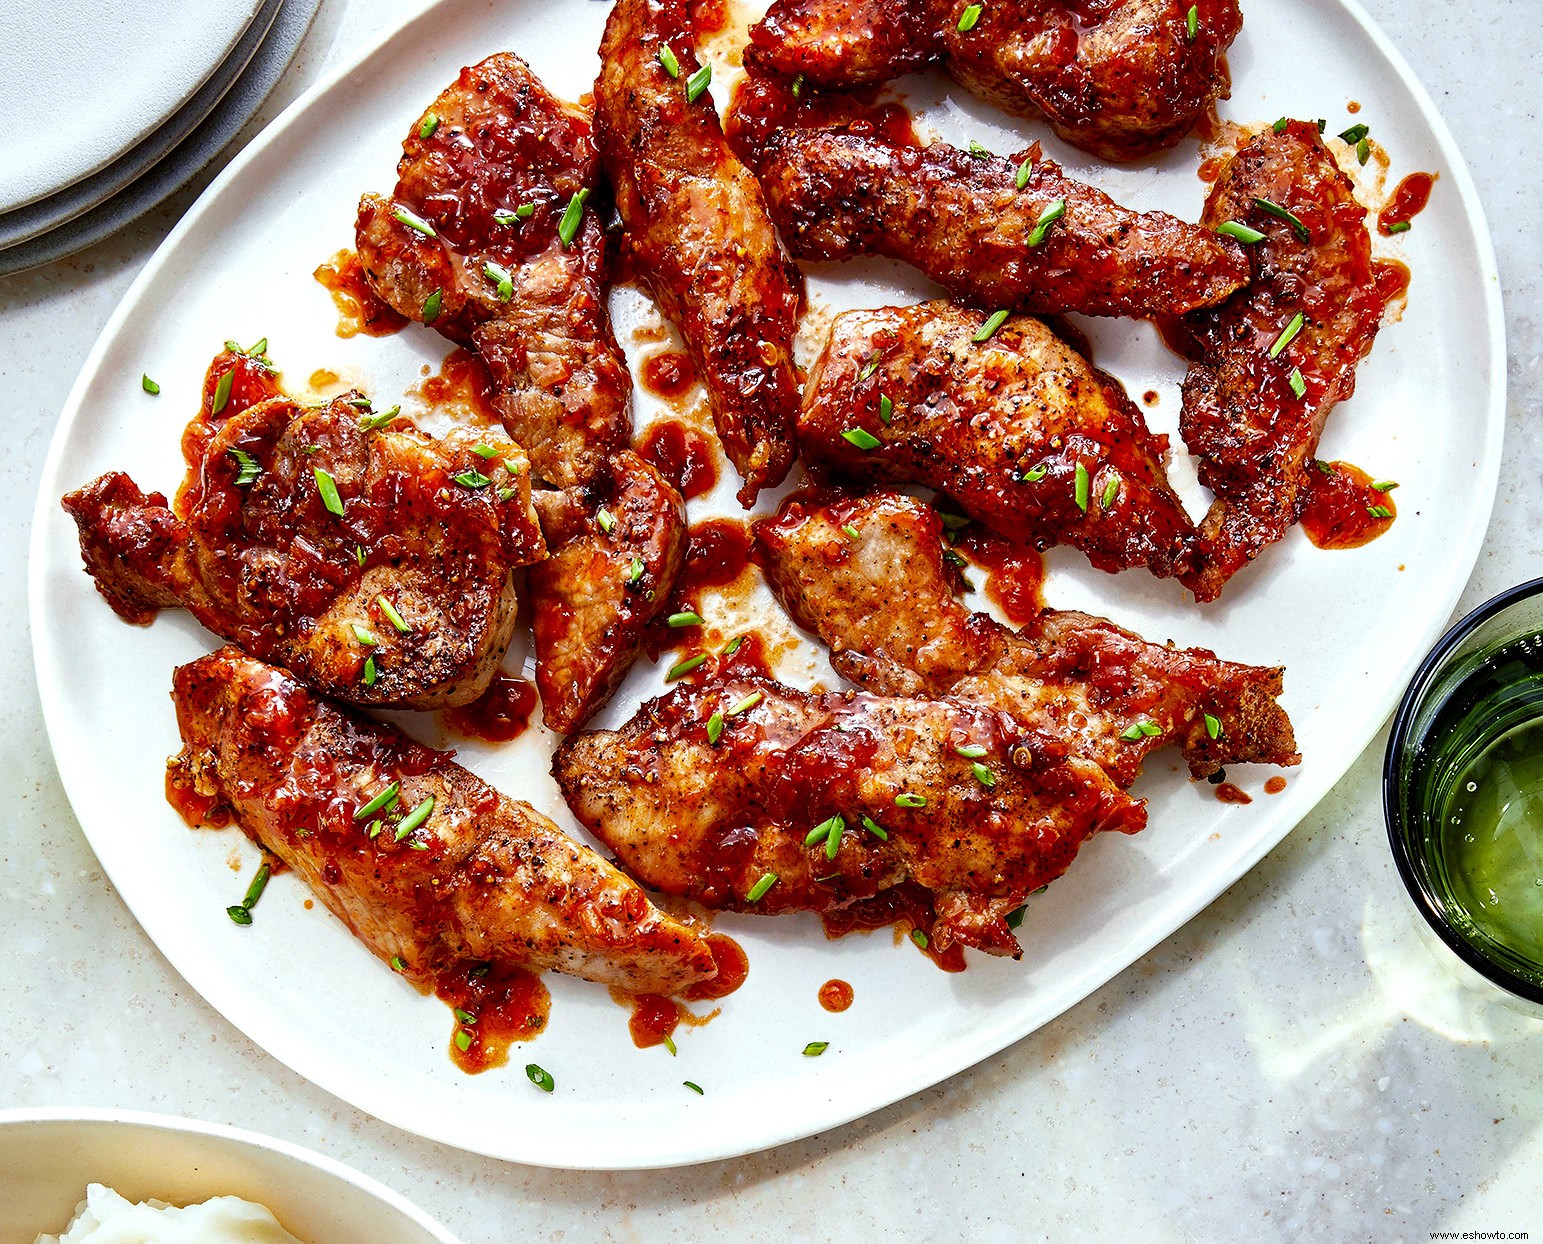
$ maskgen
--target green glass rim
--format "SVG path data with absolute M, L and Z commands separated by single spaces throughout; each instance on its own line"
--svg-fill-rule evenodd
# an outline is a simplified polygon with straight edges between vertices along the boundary
M 1426 696 L 1454 651 L 1486 622 L 1519 603 L 1543 593 L 1543 578 L 1535 578 L 1499 593 L 1467 613 L 1446 632 L 1418 667 L 1395 713 L 1383 767 L 1383 811 L 1391 852 L 1404 887 L 1423 919 L 1457 957 L 1498 988 L 1536 1004 L 1543 1005 L 1543 986 L 1519 976 L 1487 955 L 1455 929 L 1445 915 L 1442 901 L 1415 866 L 1403 828 L 1402 802 L 1403 784 L 1398 762 L 1416 743 L 1416 718 Z

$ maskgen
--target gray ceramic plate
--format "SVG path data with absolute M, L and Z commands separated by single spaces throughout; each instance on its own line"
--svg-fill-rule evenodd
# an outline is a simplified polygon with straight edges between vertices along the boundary
M 263 104 L 292 61 L 321 4 L 321 0 L 280 0 L 268 34 L 241 73 L 208 115 L 180 144 L 139 178 L 104 201 L 50 231 L 0 250 L 0 276 L 14 274 L 67 256 L 107 238 L 168 198 L 204 168 L 237 134 Z

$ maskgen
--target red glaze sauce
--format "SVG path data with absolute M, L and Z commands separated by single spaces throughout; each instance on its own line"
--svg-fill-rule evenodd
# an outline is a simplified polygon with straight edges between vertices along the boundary
M 728 8 L 726 0 L 692 0 L 690 7 L 692 25 L 698 34 L 706 34 L 717 33 L 725 28 L 728 18 Z
M 1264 785 L 1264 792 L 1271 795 L 1278 794 L 1287 788 L 1287 780 L 1282 776 L 1276 775 L 1269 778 Z
M 673 998 L 652 994 L 622 995 L 633 1010 L 629 1023 L 629 1032 L 636 1048 L 646 1048 L 662 1044 L 673 1035 L 683 1018 L 682 1008 Z
M 726 586 L 735 582 L 749 566 L 752 533 L 744 521 L 732 519 L 711 519 L 692 525 L 688 531 L 688 548 L 676 591 L 678 598 L 691 598 L 699 588 Z
M 649 356 L 644 362 L 642 368 L 642 384 L 649 392 L 664 399 L 673 401 L 685 395 L 696 382 L 696 374 L 689 355 L 682 351 L 664 350 Z
M 361 334 L 378 337 L 393 334 L 405 326 L 408 320 L 380 299 L 366 281 L 360 259 L 355 251 L 344 249 L 313 271 L 314 278 L 330 292 L 339 314 L 336 332 L 339 337 L 348 338 Z
M 690 500 L 709 492 L 717 482 L 717 471 L 714 448 L 708 438 L 693 428 L 674 420 L 663 420 L 652 425 L 637 448 L 639 455 L 656 467 L 672 483 L 685 499 Z
M 1033 547 L 1015 542 L 987 530 L 980 523 L 972 523 L 960 531 L 954 546 L 973 562 L 987 570 L 984 592 L 1010 622 L 1021 627 L 1032 623 L 1043 610 L 1042 590 L 1044 575 L 1043 558 Z
M 457 1017 L 449 1048 L 452 1061 L 463 1071 L 472 1075 L 507 1063 L 510 1044 L 536 1038 L 547 1026 L 550 1009 L 550 995 L 539 975 L 517 967 L 498 965 L 464 965 L 442 972 L 435 981 L 436 996 L 470 1018 Z
M 167 800 L 188 826 L 195 828 L 221 828 L 229 825 L 233 820 L 231 808 L 216 795 L 199 793 L 181 765 L 168 765 L 165 777 L 165 792 Z
M 751 71 L 736 89 L 725 119 L 725 132 L 732 150 L 747 164 L 754 167 L 771 134 L 786 127 L 813 128 L 839 126 L 856 135 L 878 139 L 900 146 L 922 146 L 907 108 L 897 101 L 877 103 L 880 88 L 858 88 L 849 92 L 823 92 L 807 82 L 795 98 L 788 82 Z
M 506 742 L 518 738 L 528 727 L 537 702 L 536 688 L 525 680 L 500 673 L 496 675 L 483 694 L 470 704 L 443 710 L 443 722 L 447 728 L 461 735 L 491 742 Z
M 1245 805 L 1252 803 L 1252 797 L 1234 784 L 1229 782 L 1223 782 L 1215 787 L 1216 796 L 1219 801 L 1231 804 Z
M 1391 492 L 1381 492 L 1372 487 L 1374 481 L 1367 473 L 1349 463 L 1337 461 L 1325 464 L 1309 473 L 1308 499 L 1300 520 L 1304 531 L 1315 546 L 1324 549 L 1344 549 L 1362 546 L 1388 531 L 1397 515 Z M 1392 517 L 1376 517 L 1369 511 L 1377 505 L 1391 511 Z
M 265 400 L 282 395 L 278 372 L 251 356 L 226 349 L 214 358 L 205 374 L 198 415 L 186 426 L 181 444 L 185 462 L 194 473 L 201 469 L 208 443 L 227 420 Z M 213 410 L 213 404 L 222 380 L 228 372 L 233 375 L 225 404 L 217 414 Z M 192 474 L 179 491 L 177 512 L 184 516 L 183 497 L 192 482 Z
M 1383 207 L 1378 216 L 1378 232 L 1385 236 L 1390 236 L 1392 226 L 1409 222 L 1427 206 L 1437 177 L 1433 173 L 1416 172 L 1405 177 L 1399 182 L 1387 204 Z
M 846 1011 L 853 1003 L 854 993 L 851 984 L 839 979 L 833 979 L 825 982 L 818 991 L 818 997 L 821 1007 L 829 1012 L 838 1013 Z
M 475 353 L 463 348 L 456 348 L 446 356 L 437 372 L 425 377 L 408 391 L 431 407 L 465 414 L 473 420 L 486 424 L 499 425 L 501 421 L 494 404 L 495 389 L 485 364 Z
M 748 957 L 741 946 L 732 938 L 724 934 L 710 933 L 706 939 L 718 968 L 717 975 L 710 980 L 698 982 L 688 987 L 684 995 L 689 1000 L 711 1000 L 728 996 L 742 986 L 749 973 Z
M 1397 260 L 1379 260 L 1372 263 L 1373 275 L 1378 291 L 1385 303 L 1392 304 L 1406 296 L 1411 278 L 1410 270 L 1407 265 Z
M 935 913 L 929 892 L 905 883 L 882 890 L 871 898 L 865 899 L 838 910 L 820 913 L 827 937 L 832 939 L 857 931 L 867 931 L 891 925 L 896 926 L 896 938 L 908 937 L 913 930 L 931 928 Z M 957 942 L 940 952 L 930 944 L 922 951 L 943 971 L 962 972 L 965 968 L 963 948 Z
M 1149 406 L 1155 405 L 1160 401 L 1160 396 L 1157 391 L 1148 389 L 1143 395 L 1143 403 Z

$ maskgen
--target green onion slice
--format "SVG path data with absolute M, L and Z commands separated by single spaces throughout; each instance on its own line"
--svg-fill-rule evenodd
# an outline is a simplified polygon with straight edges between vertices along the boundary
M 669 45 L 665 43 L 658 52 L 658 61 L 667 74 L 673 79 L 679 77 L 680 67 L 678 59 Z
M 570 246 L 579 232 L 584 208 L 590 192 L 587 187 L 576 192 L 570 200 L 559 223 L 558 230 L 559 238 L 564 248 Z
M 409 836 L 423 824 L 433 812 L 435 805 L 435 800 L 432 795 L 426 797 L 405 815 L 396 830 L 395 841 L 401 841 Z
M 712 76 L 712 67 L 710 63 L 703 65 L 686 80 L 686 98 L 688 103 L 693 103 L 706 91 Z
M 440 124 L 440 119 L 436 112 L 430 111 L 424 117 L 417 134 L 421 140 L 427 140 L 436 132 Z
M 1192 5 L 1188 10 L 1186 16 L 1186 37 L 1189 42 L 1193 42 L 1198 35 L 1199 23 L 1198 6 Z
M 601 508 L 596 515 L 596 522 L 603 533 L 610 534 L 616 526 L 616 519 L 607 509 Z
M 978 759 L 988 754 L 988 748 L 979 744 L 969 744 L 954 747 L 954 751 L 960 756 L 969 759 Z
M 1267 214 L 1288 224 L 1299 239 L 1305 243 L 1311 241 L 1311 235 L 1306 225 L 1292 212 L 1268 199 L 1262 198 L 1254 198 L 1254 205 Z
M 1307 386 L 1299 368 L 1294 368 L 1287 380 L 1294 395 L 1299 399 L 1305 397 Z
M 972 337 L 972 342 L 980 343 L 990 339 L 1007 319 L 1010 312 L 1004 309 L 992 313 Z
M 625 577 L 625 582 L 631 586 L 637 585 L 645 575 L 646 565 L 640 557 L 634 556 L 630 562 Z
M 997 781 L 996 773 L 987 766 L 976 760 L 971 767 L 973 776 L 982 785 L 988 788 L 996 787 Z
M 492 261 L 487 261 L 484 266 L 484 273 L 487 279 L 496 286 L 496 296 L 500 302 L 508 302 L 512 299 L 513 291 L 512 277 L 508 269 Z
M 1209 713 L 1203 713 L 1204 721 L 1207 734 L 1212 740 L 1219 739 L 1223 731 L 1222 723 L 1219 718 Z
M 695 670 L 705 663 L 707 657 L 707 653 L 699 653 L 672 666 L 666 675 L 665 682 L 672 682 Z
M 362 679 L 363 685 L 370 687 L 374 685 L 377 679 L 377 670 L 373 654 L 367 657 L 363 668 Z
M 241 450 L 233 448 L 226 451 L 236 460 L 239 469 L 233 483 L 244 488 L 254 482 L 264 471 L 255 458 Z
M 415 213 L 405 207 L 397 206 L 393 212 L 394 218 L 400 223 L 414 230 L 427 237 L 436 237 L 437 233 L 433 226 Z
M 251 913 L 244 907 L 235 905 L 227 907 L 226 912 L 230 919 L 239 926 L 249 926 L 253 923 Z
M 555 1088 L 555 1081 L 551 1074 L 534 1062 L 526 1066 L 525 1073 L 532 1084 L 546 1093 L 552 1093 Z
M 225 408 L 231 395 L 234 377 L 234 368 L 223 372 L 216 385 L 211 404 L 211 414 L 218 414 Z
M 767 872 L 760 877 L 746 895 L 746 902 L 753 903 L 760 901 L 778 881 L 777 873 Z
M 1268 356 L 1273 359 L 1278 357 L 1300 333 L 1306 322 L 1304 313 L 1298 311 L 1279 335 L 1268 351 Z
M 669 615 L 667 619 L 667 626 L 671 628 L 683 628 L 703 625 L 705 620 L 700 614 L 694 611 L 684 611 Z
M 696 1083 L 689 1081 L 683 1081 L 683 1086 L 699 1095 L 703 1095 L 703 1089 Z
M 361 416 L 358 426 L 364 432 L 376 431 L 390 423 L 400 414 L 401 406 L 397 405 L 388 410 Z
M 1399 234 L 1411 230 L 1411 223 L 1407 221 L 1399 221 L 1393 223 L 1388 226 L 1388 233 L 1392 235 Z
M 344 509 L 335 481 L 329 472 L 317 466 L 313 471 L 318 492 L 326 509 L 335 516 L 343 517 Z
M 149 377 L 147 373 L 142 373 L 142 388 L 144 392 L 153 395 L 159 394 L 161 390 L 160 385 Z
M 891 423 L 893 410 L 893 404 L 890 398 L 885 395 L 881 395 L 879 405 L 879 415 L 881 422 L 887 425 Z
M 725 727 L 725 721 L 722 712 L 715 711 L 708 720 L 706 726 L 706 733 L 710 745 L 716 745 L 719 741 Z
M 829 1047 L 830 1042 L 824 1041 L 815 1041 L 807 1044 L 804 1048 L 802 1052 L 805 1057 L 817 1057 L 823 1054 Z
M 861 823 L 864 829 L 871 833 L 882 841 L 888 841 L 888 834 L 885 829 L 866 815 L 861 818 Z
M 749 695 L 727 710 L 725 717 L 734 717 L 748 711 L 761 701 L 764 693 L 757 691 Z
M 358 642 L 366 646 L 372 647 L 379 646 L 381 641 L 377 635 L 368 627 L 356 623 L 351 626 L 353 635 Z
M 841 435 L 849 443 L 860 450 L 869 451 L 878 447 L 882 443 L 865 429 L 859 427 L 844 430 Z
M 483 488 L 491 484 L 491 479 L 474 468 L 468 468 L 450 477 L 457 483 L 469 489 L 474 490 Z
M 1079 461 L 1075 467 L 1074 492 L 1074 500 L 1079 509 L 1085 513 L 1087 512 L 1089 503 L 1090 477 L 1086 466 Z
M 397 802 L 400 792 L 400 782 L 393 781 L 365 805 L 353 814 L 353 820 L 358 821 L 365 820 L 375 813 L 392 806 Z
M 455 1045 L 460 1051 L 465 1052 L 469 1049 L 473 1041 L 473 1034 L 463 1029 L 458 1029 L 453 1036 L 453 1041 Z
M 983 11 L 983 5 L 976 3 L 966 7 L 958 20 L 956 29 L 960 33 L 967 33 L 975 27 Z
M 1233 238 L 1244 245 L 1252 245 L 1264 240 L 1267 235 L 1240 222 L 1233 220 L 1229 220 L 1217 227 L 1216 233 Z
M 1041 212 L 1027 240 L 1027 246 L 1036 247 L 1044 242 L 1051 226 L 1064 217 L 1066 209 L 1066 201 L 1062 198 L 1057 198 L 1049 203 Z
M 924 795 L 911 793 L 903 793 L 895 797 L 894 802 L 896 806 L 908 809 L 918 809 L 926 806 L 927 800 Z
M 409 633 L 412 628 L 389 600 L 383 595 L 377 595 L 376 602 L 384 615 L 397 631 L 404 634 Z
M 1030 178 L 1033 166 L 1033 158 L 1029 157 L 1024 159 L 1017 167 L 1015 174 L 1015 188 L 1020 191 L 1025 188 Z

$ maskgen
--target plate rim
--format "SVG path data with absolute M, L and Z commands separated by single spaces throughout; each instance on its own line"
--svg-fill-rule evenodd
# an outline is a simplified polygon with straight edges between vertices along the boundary
M 1055 1014 L 1027 1022 L 988 1019 L 971 1038 L 920 1054 L 859 1107 L 837 1104 L 754 1139 L 714 1145 L 677 1133 L 678 1147 L 670 1153 L 630 1156 L 589 1151 L 581 1159 L 558 1154 L 515 1153 L 420 1118 L 405 1119 L 383 1090 L 354 1095 L 312 1075 L 310 1055 L 302 1048 L 297 1060 L 277 1051 L 294 1047 L 287 1037 L 231 1018 L 248 1010 L 239 1004 L 229 1008 L 186 977 L 174 953 L 150 937 L 152 944 L 201 999 L 268 1054 L 349 1105 L 408 1132 L 467 1151 L 537 1167 L 580 1170 L 646 1170 L 674 1168 L 761 1152 L 842 1126 L 930 1088 L 1017 1043 L 1114 980 L 1226 892 L 1301 823 L 1345 775 L 1387 722 L 1422 655 L 1445 629 L 1470 580 L 1491 521 L 1502 465 L 1507 393 L 1505 322 L 1491 229 L 1470 170 L 1444 118 L 1406 60 L 1356 0 L 1322 0 L 1341 9 L 1362 30 L 1417 105 L 1470 222 L 1483 292 L 1484 329 L 1491 345 L 1484 365 L 1490 388 L 1477 467 L 1481 485 L 1472 496 L 1460 538 L 1450 541 L 1443 587 L 1433 595 L 1442 608 L 1410 639 L 1411 649 L 1394 677 L 1374 696 L 1341 761 L 1336 760 L 1292 783 L 1278 825 L 1250 840 L 1216 871 L 1227 879 L 1213 894 L 1173 904 L 1129 930 L 1119 971 L 1076 988 Z M 463 0 L 438 0 L 383 33 L 318 80 L 257 135 L 209 185 L 144 266 L 102 330 L 64 404 L 44 463 L 29 545 L 28 592 L 34 671 L 51 749 L 59 732 L 57 707 L 43 691 L 42 557 L 48 521 L 55 516 L 51 491 L 69 432 L 118 332 L 192 227 L 231 181 L 321 97 L 393 41 Z M 60 779 L 74 813 L 76 801 L 66 762 L 54 748 Z M 149 937 L 133 901 L 114 883 L 114 889 Z M 76 822 L 95 854 L 95 846 L 76 813 Z

